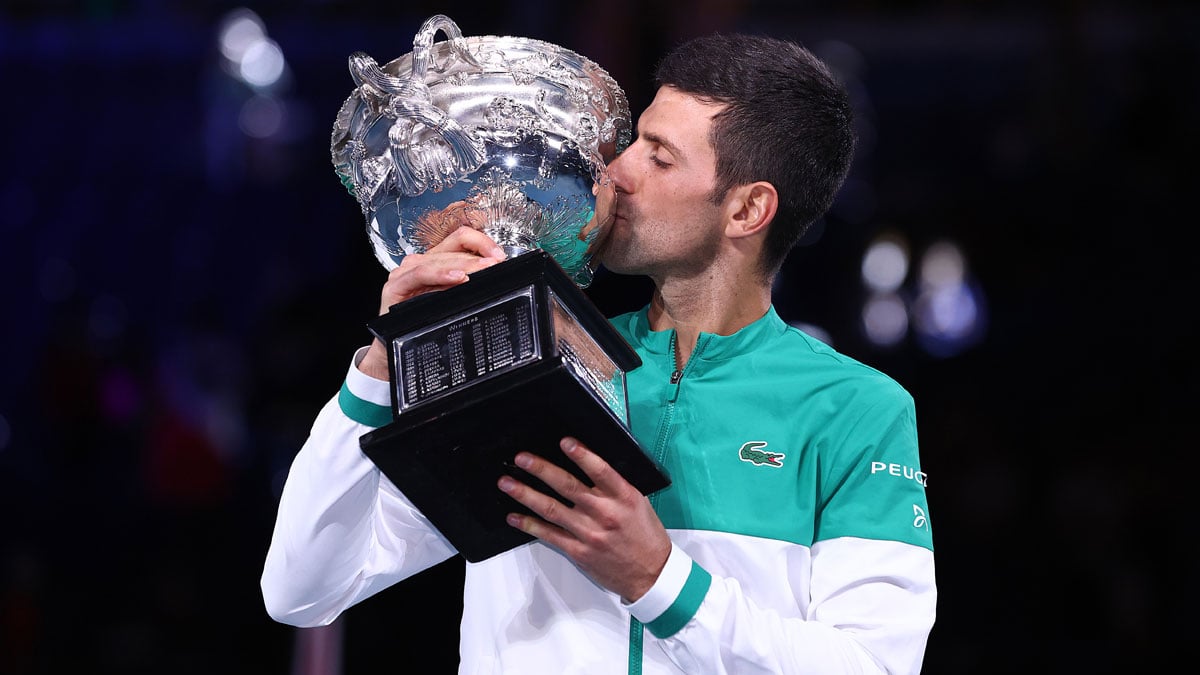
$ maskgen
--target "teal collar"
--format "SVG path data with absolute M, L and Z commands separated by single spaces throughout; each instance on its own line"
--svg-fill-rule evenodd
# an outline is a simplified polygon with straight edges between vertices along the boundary
M 693 357 L 705 361 L 718 361 L 734 357 L 761 348 L 762 344 L 784 333 L 789 327 L 778 315 L 772 304 L 762 317 L 728 336 L 701 331 Z M 649 326 L 648 305 L 635 314 L 630 324 L 630 334 L 633 341 L 648 353 L 665 355 L 670 353 L 674 330 L 652 331 Z

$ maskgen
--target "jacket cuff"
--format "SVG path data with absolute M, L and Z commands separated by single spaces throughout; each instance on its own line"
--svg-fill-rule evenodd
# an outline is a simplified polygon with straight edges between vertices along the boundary
M 640 598 L 626 606 L 632 615 L 640 621 L 658 638 L 669 637 L 679 631 L 694 616 L 711 585 L 712 576 L 674 543 L 662 572 L 652 588 Z
M 368 347 L 363 347 L 356 351 L 350 367 L 338 397 L 339 407 L 346 416 L 357 423 L 376 428 L 384 426 L 392 421 L 390 382 L 373 378 L 360 371 L 357 366 L 365 354 Z

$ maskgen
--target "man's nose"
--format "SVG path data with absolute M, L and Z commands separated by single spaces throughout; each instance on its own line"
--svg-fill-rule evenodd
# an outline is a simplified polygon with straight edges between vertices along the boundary
M 628 148 L 608 163 L 607 168 L 608 175 L 613 184 L 617 192 L 629 192 L 631 186 L 626 169 L 627 159 L 630 153 Z

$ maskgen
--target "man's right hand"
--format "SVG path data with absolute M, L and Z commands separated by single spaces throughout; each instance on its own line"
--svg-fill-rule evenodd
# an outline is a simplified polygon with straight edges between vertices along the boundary
M 460 285 L 469 279 L 469 275 L 506 259 L 504 251 L 485 233 L 468 225 L 458 228 L 425 253 L 407 254 L 390 274 L 381 291 L 380 315 L 384 314 L 395 304 L 419 295 Z M 387 347 L 376 338 L 357 367 L 366 375 L 383 380 L 389 380 Z

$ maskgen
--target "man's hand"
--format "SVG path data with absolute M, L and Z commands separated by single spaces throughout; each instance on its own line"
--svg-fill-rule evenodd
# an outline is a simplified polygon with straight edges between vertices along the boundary
M 598 584 L 618 594 L 627 602 L 635 601 L 647 592 L 661 573 L 671 549 L 671 541 L 648 499 L 603 460 L 575 439 L 569 437 L 562 440 L 560 447 L 584 472 L 595 485 L 590 488 L 568 472 L 541 457 L 523 452 L 516 456 L 514 462 L 574 505 L 570 508 L 554 497 L 540 492 L 506 475 L 498 483 L 500 489 L 541 517 L 513 513 L 508 516 L 508 523 L 561 551 Z
M 592 193 L 596 198 L 592 217 L 578 233 L 579 240 L 584 241 L 591 235 L 593 230 L 600 229 L 589 248 L 589 252 L 602 245 L 615 214 L 616 198 L 615 185 L 610 179 L 602 183 L 598 182 L 593 185 Z
M 446 289 L 466 282 L 471 274 L 505 260 L 505 253 L 489 236 L 470 226 L 461 226 L 425 253 L 414 253 L 405 256 L 397 267 L 391 271 L 381 291 L 380 314 L 384 314 L 395 304 L 424 293 Z M 376 338 L 358 367 L 363 373 L 382 380 L 389 380 L 387 348 Z

